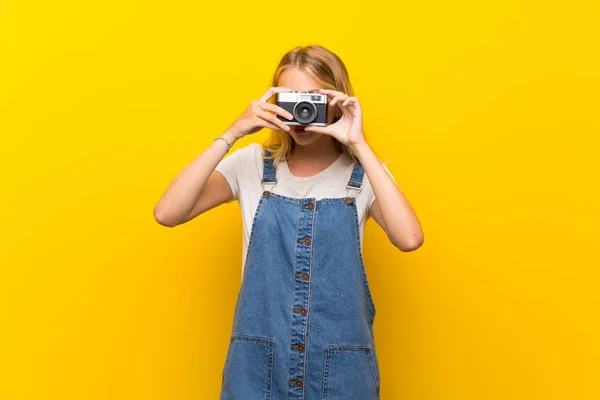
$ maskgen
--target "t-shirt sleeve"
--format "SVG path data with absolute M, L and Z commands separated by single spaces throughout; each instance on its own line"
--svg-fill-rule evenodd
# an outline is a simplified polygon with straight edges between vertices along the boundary
M 372 217 L 372 205 L 373 203 L 376 199 L 374 192 L 368 179 L 365 174 L 365 177 L 368 184 L 369 195 L 368 200 L 368 217 Z M 382 166 L 395 183 L 397 183 L 393 175 L 386 165 L 382 163 Z
M 251 143 L 243 147 L 239 148 L 235 150 L 229 155 L 223 158 L 214 169 L 225 177 L 231 189 L 234 197 L 226 203 L 230 203 L 235 200 L 239 200 L 240 190 L 246 190 L 243 183 L 248 181 L 248 177 L 249 169 L 254 165 L 257 157 L 260 157 L 261 146 L 256 143 Z M 240 183 L 242 184 L 242 188 L 240 187 Z
M 241 149 L 237 149 L 232 153 L 221 160 L 216 167 L 215 170 L 222 174 L 225 178 L 229 185 L 233 194 L 233 198 L 225 203 L 230 203 L 233 201 L 238 199 L 239 193 L 239 188 L 238 179 L 240 167 L 243 148 Z

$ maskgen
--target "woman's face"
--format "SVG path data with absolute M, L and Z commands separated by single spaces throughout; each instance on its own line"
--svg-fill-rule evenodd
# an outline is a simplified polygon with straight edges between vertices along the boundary
M 324 87 L 317 82 L 306 72 L 298 68 L 291 68 L 284 71 L 280 76 L 278 84 L 279 87 L 285 87 L 298 92 L 318 92 L 318 89 L 324 89 Z M 298 145 L 307 145 L 324 136 L 325 135 L 313 132 L 305 132 L 303 126 L 298 126 L 290 125 L 290 129 L 289 133 Z M 328 106 L 328 125 L 332 123 L 333 117 L 334 107 Z

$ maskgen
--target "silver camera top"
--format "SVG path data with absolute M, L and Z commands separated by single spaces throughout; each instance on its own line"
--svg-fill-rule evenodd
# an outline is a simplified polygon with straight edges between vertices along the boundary
M 277 102 L 297 102 L 306 101 L 314 103 L 328 103 L 327 95 L 323 94 L 306 92 L 301 92 L 294 91 L 290 92 L 279 92 L 277 95 Z

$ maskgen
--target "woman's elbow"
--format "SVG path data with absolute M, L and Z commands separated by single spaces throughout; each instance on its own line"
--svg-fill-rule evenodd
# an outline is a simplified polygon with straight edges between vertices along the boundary
M 414 251 L 421 247 L 424 241 L 424 237 L 422 233 L 418 233 L 412 235 L 407 238 L 396 239 L 390 238 L 390 240 L 395 247 L 404 252 L 409 252 Z
M 170 219 L 169 215 L 162 210 L 158 206 L 154 208 L 153 213 L 155 221 L 159 224 L 166 227 L 174 227 L 178 225 L 178 223 L 171 218 Z

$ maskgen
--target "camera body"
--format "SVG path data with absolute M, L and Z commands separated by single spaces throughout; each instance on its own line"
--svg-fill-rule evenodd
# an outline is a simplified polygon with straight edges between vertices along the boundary
M 323 94 L 315 93 L 292 91 L 294 92 L 279 92 L 277 95 L 277 105 L 289 112 L 293 115 L 293 120 L 289 120 L 279 115 L 276 117 L 288 125 L 313 126 L 327 126 L 328 100 L 328 96 Z

